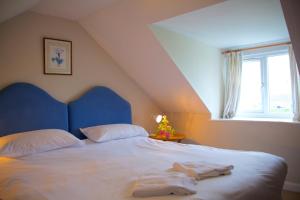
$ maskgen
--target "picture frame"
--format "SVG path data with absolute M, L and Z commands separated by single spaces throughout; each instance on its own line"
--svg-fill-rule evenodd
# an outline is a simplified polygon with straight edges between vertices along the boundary
M 45 37 L 43 38 L 44 56 L 44 74 L 55 75 L 72 75 L 72 41 L 65 40 L 52 38 Z

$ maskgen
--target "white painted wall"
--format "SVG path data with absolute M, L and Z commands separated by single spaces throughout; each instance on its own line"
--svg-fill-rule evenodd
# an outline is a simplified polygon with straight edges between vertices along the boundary
M 195 39 L 163 28 L 156 25 L 152 25 L 151 28 L 156 37 L 174 62 L 197 93 L 201 98 L 207 107 L 211 114 L 212 118 L 219 118 L 222 109 L 223 85 L 221 70 L 221 66 L 222 59 L 220 50 L 216 48 L 202 43 Z

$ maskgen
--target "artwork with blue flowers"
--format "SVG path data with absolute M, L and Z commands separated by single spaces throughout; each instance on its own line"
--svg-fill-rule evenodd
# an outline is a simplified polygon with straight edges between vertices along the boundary
M 72 73 L 72 42 L 70 41 L 57 39 L 49 38 L 44 38 L 44 73 L 47 74 L 56 74 L 71 75 Z
M 59 67 L 63 66 L 65 59 L 63 56 L 65 51 L 65 49 L 64 48 L 56 47 L 53 50 L 54 55 L 52 55 L 51 59 L 53 64 L 57 65 L 57 67 Z

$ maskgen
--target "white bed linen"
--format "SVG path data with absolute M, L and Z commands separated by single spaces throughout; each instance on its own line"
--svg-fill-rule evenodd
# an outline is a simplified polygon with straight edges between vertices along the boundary
M 147 197 L 160 196 L 164 196 L 172 194 L 181 196 L 194 194 L 198 192 L 197 191 L 195 186 L 197 183 L 195 179 L 187 176 L 181 173 L 167 171 L 163 172 L 141 175 L 138 179 L 134 181 L 132 192 L 133 197 Z
M 111 141 L 104 143 L 94 143 L 88 142 L 86 146 L 78 148 L 73 147 L 46 152 L 28 156 L 17 159 L 0 158 L 0 199 L 21 199 L 42 200 L 46 199 L 57 200 L 128 200 L 139 199 L 131 196 L 132 182 L 137 177 L 147 173 L 158 172 L 170 168 L 174 162 L 201 161 L 219 164 L 231 164 L 235 166 L 230 175 L 198 181 L 197 187 L 197 194 L 184 197 L 171 196 L 146 198 L 153 200 L 159 199 L 164 200 L 176 199 L 185 200 L 238 200 L 280 199 L 280 192 L 286 173 L 286 163 L 279 157 L 264 153 L 226 150 L 196 145 L 188 145 L 159 141 L 143 137 L 131 138 Z

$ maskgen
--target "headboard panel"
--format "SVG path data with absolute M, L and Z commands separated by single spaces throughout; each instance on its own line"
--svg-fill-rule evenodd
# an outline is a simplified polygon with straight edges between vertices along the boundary
M 80 132 L 79 128 L 82 128 L 91 126 L 107 124 L 126 123 L 132 123 L 131 114 L 131 108 L 129 103 L 109 88 L 97 86 L 92 89 L 78 99 L 70 103 L 69 104 L 69 122 L 70 132 L 81 139 L 87 138 Z
M 33 130 L 53 128 L 58 129 L 68 130 L 68 110 L 67 105 L 56 100 L 43 90 L 31 84 L 25 83 L 15 83 L 5 88 L 0 91 L 0 136 L 8 135 L 13 133 Z

